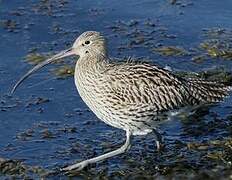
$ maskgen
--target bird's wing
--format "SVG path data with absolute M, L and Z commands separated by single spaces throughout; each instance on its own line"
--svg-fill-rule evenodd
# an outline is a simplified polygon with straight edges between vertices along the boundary
M 186 104 L 186 90 L 184 84 L 181 79 L 176 77 L 166 70 L 147 64 L 127 64 L 119 65 L 111 67 L 105 74 L 105 78 L 106 77 L 111 90 L 109 92 L 108 96 L 113 96 L 114 100 L 120 104 L 130 107 L 141 107 L 139 106 L 148 107 L 153 107 L 153 111 L 155 109 L 160 112 L 161 111 L 169 110 Z

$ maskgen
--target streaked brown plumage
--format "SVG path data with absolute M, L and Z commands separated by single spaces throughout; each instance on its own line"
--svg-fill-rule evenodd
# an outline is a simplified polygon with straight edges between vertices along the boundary
M 109 125 L 126 130 L 127 138 L 126 142 L 121 148 L 103 155 L 69 166 L 61 170 L 81 169 L 89 164 L 97 162 L 124 152 L 130 147 L 130 139 L 131 135 L 144 135 L 154 131 L 156 125 L 159 121 L 158 114 L 182 107 L 192 105 L 190 106 L 206 103 L 218 102 L 228 95 L 230 88 L 222 84 L 196 79 L 186 79 L 178 77 L 168 71 L 153 65 L 133 62 L 117 63 L 113 62 L 108 58 L 105 39 L 98 32 L 88 31 L 79 36 L 71 49 L 64 51 L 34 68 L 22 78 L 15 86 L 13 90 L 27 77 L 36 70 L 55 60 L 71 55 L 79 55 L 80 57 L 76 64 L 75 71 L 75 84 L 82 99 L 97 116 L 97 117 Z M 157 139 L 157 145 L 159 148 L 159 139 Z M 155 137 L 158 138 L 157 132 Z

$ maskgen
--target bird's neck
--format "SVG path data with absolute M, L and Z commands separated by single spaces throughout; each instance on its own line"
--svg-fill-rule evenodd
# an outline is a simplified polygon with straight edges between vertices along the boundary
M 87 56 L 81 57 L 77 60 L 76 68 L 76 72 L 77 71 L 84 73 L 95 73 L 99 72 L 104 71 L 104 70 L 109 62 L 108 61 L 108 57 L 106 56 L 98 55 L 100 56 L 96 55 L 92 56 L 91 55 Z

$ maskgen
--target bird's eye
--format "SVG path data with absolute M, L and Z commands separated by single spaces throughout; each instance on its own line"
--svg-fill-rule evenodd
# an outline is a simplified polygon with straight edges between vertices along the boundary
M 90 41 L 88 40 L 86 41 L 85 42 L 86 45 L 90 44 Z

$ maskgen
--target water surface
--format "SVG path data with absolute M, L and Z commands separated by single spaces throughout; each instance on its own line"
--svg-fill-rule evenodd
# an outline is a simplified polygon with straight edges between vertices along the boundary
M 52 71 L 61 64 L 52 65 L 36 74 L 25 82 L 12 97 L 8 97 L 7 93 L 20 76 L 33 66 L 24 61 L 27 55 L 33 53 L 44 53 L 53 54 L 72 45 L 77 36 L 87 30 L 99 31 L 107 37 L 109 46 L 109 54 L 113 57 L 121 58 L 130 56 L 140 58 L 163 67 L 168 66 L 177 71 L 188 71 L 200 72 L 219 67 L 228 72 L 232 72 L 232 63 L 231 58 L 215 57 L 209 56 L 206 50 L 199 48 L 201 44 L 208 40 L 217 39 L 229 44 L 229 49 L 231 48 L 232 30 L 232 16 L 231 12 L 232 0 L 218 1 L 206 0 L 202 1 L 180 0 L 175 1 L 149 0 L 136 1 L 128 0 L 123 1 L 107 0 L 94 1 L 48 0 L 20 0 L 2 0 L 0 14 L 1 25 L 0 30 L 1 39 L 0 44 L 0 133 L 0 158 L 17 160 L 21 160 L 26 166 L 39 166 L 44 169 L 51 170 L 104 153 L 120 146 L 123 142 L 125 136 L 123 131 L 108 126 L 96 118 L 83 102 L 76 91 L 72 77 L 62 78 L 55 76 Z M 183 176 L 187 173 L 197 177 L 205 174 L 215 177 L 223 175 L 228 178 L 231 167 L 231 149 L 222 143 L 231 137 L 232 113 L 232 107 L 231 96 L 226 101 L 210 108 L 191 118 L 180 118 L 165 124 L 161 127 L 165 140 L 166 147 L 162 154 L 156 153 L 154 140 L 152 136 L 134 138 L 132 148 L 129 152 L 87 169 L 76 175 L 81 178 L 98 176 L 107 178 L 138 177 L 173 177 Z M 180 47 L 186 50 L 187 54 L 176 56 L 163 56 L 153 50 L 154 48 L 167 46 Z M 204 56 L 204 60 L 199 63 L 192 61 L 195 56 Z M 27 173 L 20 176 L 38 177 L 42 175 L 37 173 Z M 210 142 L 218 140 L 223 144 L 213 146 Z M 0 171 L 0 176 L 5 179 L 9 174 Z M 66 62 L 74 65 L 75 59 L 70 59 Z M 64 177 L 63 175 L 57 174 L 51 177 Z M 218 151 L 222 152 L 222 158 L 217 155 Z M 214 152 L 217 156 L 211 156 Z M 190 145 L 195 142 L 195 146 Z

